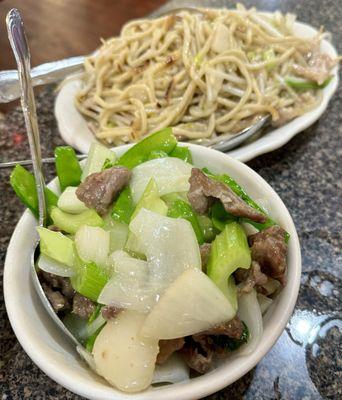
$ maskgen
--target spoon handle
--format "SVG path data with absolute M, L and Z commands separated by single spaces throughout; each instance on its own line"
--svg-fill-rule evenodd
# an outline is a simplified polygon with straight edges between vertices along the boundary
M 19 76 L 19 80 L 21 88 L 21 104 L 24 116 L 26 128 L 28 135 L 31 154 L 38 197 L 39 213 L 39 225 L 44 227 L 46 220 L 47 212 L 44 192 L 45 184 L 42 172 L 41 151 L 37 117 L 30 71 L 31 73 L 30 54 L 24 29 L 24 25 L 19 12 L 17 9 L 12 9 L 8 14 L 6 20 L 9 41 L 16 60 Z

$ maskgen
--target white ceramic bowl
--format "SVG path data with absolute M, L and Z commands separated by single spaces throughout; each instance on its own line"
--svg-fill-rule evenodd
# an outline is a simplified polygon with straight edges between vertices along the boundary
M 284 329 L 296 303 L 300 283 L 301 265 L 300 247 L 296 230 L 290 215 L 282 201 L 270 186 L 255 172 L 245 165 L 220 152 L 195 145 L 190 145 L 195 165 L 201 167 L 207 166 L 211 170 L 218 173 L 227 173 L 237 180 L 253 199 L 263 198 L 268 200 L 268 212 L 291 236 L 289 243 L 287 284 L 264 317 L 264 332 L 260 343 L 255 352 L 249 355 L 241 356 L 238 352 L 213 371 L 202 376 L 180 383 L 159 387 L 152 387 L 145 391 L 134 395 L 125 394 L 109 386 L 105 381 L 90 370 L 80 359 L 76 351 L 54 324 L 46 312 L 34 290 L 30 277 L 30 257 L 35 239 L 35 219 L 28 210 L 24 213 L 16 227 L 9 245 L 5 262 L 4 281 L 4 291 L 6 307 L 11 324 L 20 343 L 35 364 L 54 380 L 71 391 L 87 398 L 103 400 L 107 399 L 172 400 L 197 399 L 210 394 L 232 383 L 253 368 L 270 349 Z M 130 146 L 124 146 L 114 150 L 121 155 Z M 51 188 L 56 188 L 56 180 L 51 183 Z
M 264 135 L 254 141 L 227 152 L 230 156 L 244 162 L 248 161 L 259 155 L 272 151 L 284 145 L 297 134 L 307 128 L 320 118 L 326 109 L 331 98 L 336 90 L 338 83 L 338 68 L 337 66 L 332 69 L 333 80 L 322 90 L 322 102 L 314 109 L 278 128 L 272 129 Z M 65 142 L 72 146 L 81 152 L 87 155 L 91 143 L 97 140 L 89 128 L 85 119 L 78 111 L 75 106 L 74 101 L 75 94 L 79 91 L 81 84 L 81 80 L 72 80 L 64 85 L 57 96 L 55 104 L 55 114 L 60 133 Z M 311 26 L 297 21 L 294 26 L 295 34 L 301 37 L 309 38 L 318 34 L 317 30 Z M 329 41 L 323 40 L 321 44 L 321 50 L 333 58 L 338 56 L 337 51 Z

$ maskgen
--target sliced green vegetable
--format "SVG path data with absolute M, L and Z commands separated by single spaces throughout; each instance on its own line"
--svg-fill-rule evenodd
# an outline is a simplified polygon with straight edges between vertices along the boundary
M 77 187 L 73 187 L 71 186 L 66 188 L 60 196 L 58 200 L 57 205 L 62 211 L 67 212 L 73 214 L 77 214 L 82 212 L 88 210 L 88 209 L 84 203 L 80 200 L 78 198 L 76 194 Z
M 71 239 L 59 232 L 52 231 L 46 228 L 40 227 L 36 227 L 40 237 L 40 249 L 41 253 L 57 261 L 70 267 L 74 267 L 74 247 L 73 242 Z
M 216 233 L 211 219 L 205 215 L 197 215 L 197 219 L 201 228 L 203 233 L 204 240 L 207 244 L 213 241 L 216 235 Z
M 266 215 L 264 209 L 251 199 L 241 186 L 232 178 L 225 174 L 221 175 L 213 174 L 206 168 L 202 170 L 206 173 L 206 175 L 215 180 L 224 183 L 230 187 L 236 195 L 242 198 L 249 206 Z M 257 229 L 262 230 L 267 228 L 276 224 L 277 223 L 267 216 L 266 222 L 262 224 L 261 223 L 257 223 L 248 219 L 245 219 L 246 221 L 256 227 Z
M 102 171 L 104 164 L 113 163 L 116 159 L 116 154 L 112 151 L 106 147 L 97 143 L 92 143 L 89 152 L 87 160 L 81 176 L 81 181 L 85 180 L 87 176 L 93 173 Z
M 118 159 L 117 164 L 124 166 L 131 169 L 138 165 L 147 160 L 147 158 L 152 151 L 163 151 L 168 154 L 174 149 L 177 144 L 177 140 L 173 134 L 171 128 L 166 128 L 162 130 L 152 134 L 147 137 L 132 147 L 127 151 Z
M 97 329 L 97 331 L 90 336 L 88 338 L 86 342 L 86 346 L 85 346 L 87 351 L 91 353 L 93 349 L 95 341 L 98 335 L 101 331 L 103 329 L 104 325 Z
M 115 165 L 115 161 L 111 161 L 111 160 L 107 158 L 104 163 L 102 167 L 102 171 L 106 169 L 108 169 L 114 166 Z
M 111 213 L 112 218 L 117 221 L 129 224 L 130 220 L 135 208 L 129 186 L 126 186 L 121 192 L 115 203 Z
M 75 251 L 75 262 L 77 270 L 76 275 L 71 277 L 70 280 L 73 287 L 77 292 L 90 299 L 96 301 L 103 288 L 110 278 L 110 276 L 107 270 L 97 265 L 93 262 L 87 263 L 80 258 Z
M 98 316 L 101 311 L 102 307 L 102 305 L 101 304 L 97 304 L 93 312 L 89 318 L 88 320 L 88 324 L 91 324 Z
M 237 268 L 249 268 L 251 264 L 251 258 L 250 249 L 247 241 L 247 237 L 242 227 L 236 222 L 231 222 L 233 223 L 226 224 L 223 231 L 218 235 L 212 243 L 211 250 L 207 266 L 207 274 L 222 291 L 231 302 L 233 304 L 237 305 L 236 293 L 234 289 L 235 285 L 231 278 L 230 283 L 228 280 Z
M 179 158 L 191 164 L 192 164 L 192 156 L 191 152 L 188 147 L 183 146 L 179 146 L 177 145 L 172 151 L 170 154 L 171 157 L 174 157 Z
M 186 202 L 182 200 L 177 200 L 173 202 L 168 211 L 167 216 L 174 218 L 183 218 L 190 222 L 193 228 L 197 238 L 199 244 L 204 244 L 204 237 L 203 232 L 200 226 L 195 213 L 190 205 Z
M 161 150 L 154 150 L 149 153 L 149 154 L 146 161 L 158 158 L 161 158 L 168 157 L 168 155 L 165 151 Z
M 316 90 L 325 88 L 330 82 L 331 81 L 333 77 L 332 76 L 326 79 L 322 84 L 318 84 L 317 82 L 309 80 L 291 76 L 288 77 L 284 77 L 286 78 L 284 80 L 287 85 L 296 90 L 309 90 L 311 89 Z
M 70 214 L 63 211 L 57 207 L 53 207 L 51 210 L 51 217 L 54 224 L 56 226 L 63 231 L 71 234 L 75 234 L 78 229 L 83 225 L 95 226 L 102 227 L 104 223 L 103 219 L 97 214 L 95 210 L 91 209 L 82 212 L 78 214 Z
M 169 208 L 172 204 L 172 203 L 176 201 L 177 200 L 181 200 L 187 203 L 188 203 L 187 194 L 186 192 L 172 192 L 174 193 L 169 193 L 162 196 L 161 197 L 161 198 L 167 205 Z
M 131 217 L 132 221 L 138 213 L 142 208 L 155 212 L 162 215 L 167 215 L 168 208 L 164 201 L 160 198 L 157 184 L 153 178 L 151 178 L 145 189 L 141 198 L 137 204 L 135 209 Z
M 217 346 L 229 351 L 233 351 L 238 349 L 242 344 L 247 343 L 247 342 L 249 338 L 249 331 L 247 325 L 243 322 L 242 322 L 244 327 L 243 332 L 240 338 L 238 339 L 234 339 L 224 335 L 213 335 L 212 337 L 213 343 Z
M 213 226 L 220 232 L 224 230 L 226 224 L 234 221 L 238 221 L 238 218 L 226 212 L 221 202 L 220 201 L 216 201 L 212 206 L 210 210 L 210 214 L 211 214 Z
M 78 186 L 80 183 L 82 171 L 77 158 L 75 152 L 73 148 L 69 146 L 60 146 L 55 148 L 55 162 L 57 175 L 62 193 L 66 187 L 71 186 Z
M 38 218 L 39 212 L 38 205 L 38 201 L 35 180 L 33 174 L 28 171 L 23 167 L 21 165 L 17 164 L 14 168 L 10 176 L 10 183 L 15 192 L 22 202 L 29 208 L 36 218 Z M 49 188 L 45 188 L 45 196 L 48 210 L 53 206 L 57 206 L 58 196 L 52 192 Z

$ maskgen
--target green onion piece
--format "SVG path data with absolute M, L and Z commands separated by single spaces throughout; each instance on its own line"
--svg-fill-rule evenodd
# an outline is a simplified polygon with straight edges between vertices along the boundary
M 192 156 L 191 152 L 188 147 L 182 146 L 176 146 L 170 154 L 171 157 L 175 157 L 183 160 L 188 163 L 192 164 Z
M 168 155 L 165 151 L 161 150 L 154 150 L 149 153 L 149 154 L 146 161 L 159 158 L 163 158 L 168 157 Z
M 37 219 L 39 214 L 38 204 L 38 200 L 34 175 L 28 171 L 23 167 L 21 165 L 17 164 L 14 168 L 10 176 L 10 183 L 16 194 L 18 196 L 25 206 L 29 208 Z M 45 187 L 45 192 L 46 202 L 48 210 L 53 206 L 57 206 L 58 196 L 49 189 Z
M 77 292 L 86 297 L 94 301 L 96 301 L 103 288 L 106 284 L 110 278 L 109 273 L 104 268 L 99 266 L 93 262 L 87 263 L 80 258 L 77 254 L 75 249 L 75 262 L 77 269 L 77 273 L 73 276 L 70 279 L 72 286 Z
M 296 90 L 309 90 L 311 89 L 316 90 L 325 88 L 330 82 L 331 81 L 333 77 L 332 76 L 326 79 L 322 84 L 318 84 L 317 82 L 304 79 L 296 77 L 294 77 L 288 76 L 290 77 L 285 77 L 284 81 L 285 81 L 286 85 Z
M 168 154 L 174 149 L 177 144 L 177 140 L 173 134 L 171 128 L 166 128 L 162 130 L 152 134 L 142 140 L 127 151 L 118 159 L 117 164 L 131 169 L 145 161 L 149 155 L 153 151 L 163 151 Z
M 172 204 L 168 211 L 167 216 L 174 218 L 181 218 L 185 219 L 190 222 L 193 228 L 197 238 L 199 244 L 204 244 L 204 237 L 203 232 L 200 226 L 195 213 L 190 205 L 186 202 L 182 200 L 175 200 Z
M 130 220 L 135 208 L 129 186 L 126 186 L 121 192 L 115 203 L 111 213 L 112 218 L 117 221 L 122 222 L 126 224 L 129 224 Z
M 55 160 L 56 170 L 62 193 L 66 187 L 71 186 L 77 186 L 80 184 L 82 171 L 77 158 L 75 152 L 73 148 L 69 146 L 60 146 L 55 148 Z

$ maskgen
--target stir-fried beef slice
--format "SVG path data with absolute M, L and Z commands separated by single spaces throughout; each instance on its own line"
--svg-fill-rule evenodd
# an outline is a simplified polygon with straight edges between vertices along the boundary
M 45 294 L 56 313 L 63 310 L 68 309 L 70 306 L 67 298 L 61 294 L 58 290 L 54 290 L 45 283 L 43 281 L 42 284 L 41 284 Z
M 195 337 L 199 335 L 222 335 L 227 336 L 233 339 L 240 339 L 243 333 L 244 327 L 242 322 L 238 316 L 235 316 L 233 319 L 224 323 L 219 324 L 208 330 L 202 332 L 196 335 L 192 336 Z
M 75 292 L 71 285 L 69 278 L 59 276 L 40 270 L 38 276 L 43 288 L 46 295 L 53 307 L 56 312 L 64 310 L 70 308 L 70 302 L 74 296 Z
M 91 174 L 86 178 L 84 182 L 80 184 L 76 191 L 77 198 L 86 204 L 85 205 L 89 208 L 93 208 L 101 215 L 105 214 L 108 208 L 119 193 L 128 183 L 131 177 L 131 171 L 124 167 L 113 167 L 100 172 Z
M 321 85 L 331 74 L 331 69 L 336 65 L 338 61 L 331 58 L 329 55 L 320 53 L 319 46 L 317 46 L 312 52 L 308 62 L 308 66 L 304 67 L 294 63 L 293 67 L 294 71 L 300 76 L 309 80 L 314 81 Z
M 248 240 L 251 247 L 251 255 L 253 260 L 258 262 L 263 273 L 278 280 L 284 285 L 284 277 L 286 269 L 286 265 L 287 245 L 285 239 L 286 230 L 276 225 L 273 226 L 268 228 L 253 235 L 249 236 Z
M 72 313 L 83 319 L 87 319 L 91 316 L 95 309 L 95 305 L 93 301 L 85 297 L 78 293 L 76 293 L 73 299 L 73 302 Z
M 202 270 L 205 272 L 207 262 L 208 262 L 210 254 L 211 248 L 211 243 L 205 243 L 200 246 L 200 254 L 201 258 Z
M 253 260 L 250 269 L 245 269 L 239 268 L 236 272 L 235 270 L 234 276 L 237 281 L 242 283 L 239 289 L 239 293 L 249 293 L 255 286 L 259 286 L 263 285 L 267 282 L 268 278 L 265 274 L 261 272 L 261 269 L 259 263 Z
M 248 218 L 256 222 L 262 223 L 266 221 L 266 216 L 249 206 L 226 185 L 224 183 L 218 182 L 208 177 L 198 168 L 193 168 L 189 181 L 190 183 L 190 188 L 188 194 L 188 199 L 195 211 L 201 214 L 206 213 L 213 199 L 219 199 L 222 203 L 226 211 L 235 216 Z
M 183 358 L 189 367 L 197 372 L 202 374 L 212 369 L 213 363 L 213 352 L 209 347 L 205 350 L 201 349 L 193 340 L 188 340 L 185 345 L 180 351 Z
M 159 343 L 159 352 L 157 356 L 157 361 L 156 359 L 157 364 L 162 364 L 167 361 L 170 356 L 175 352 L 179 350 L 184 346 L 185 342 L 184 338 L 175 338 L 177 339 L 164 340 L 160 340 Z
M 119 313 L 122 309 L 119 308 L 114 306 L 108 306 L 110 305 L 103 307 L 101 311 L 103 318 L 107 320 L 112 320 L 116 318 Z

